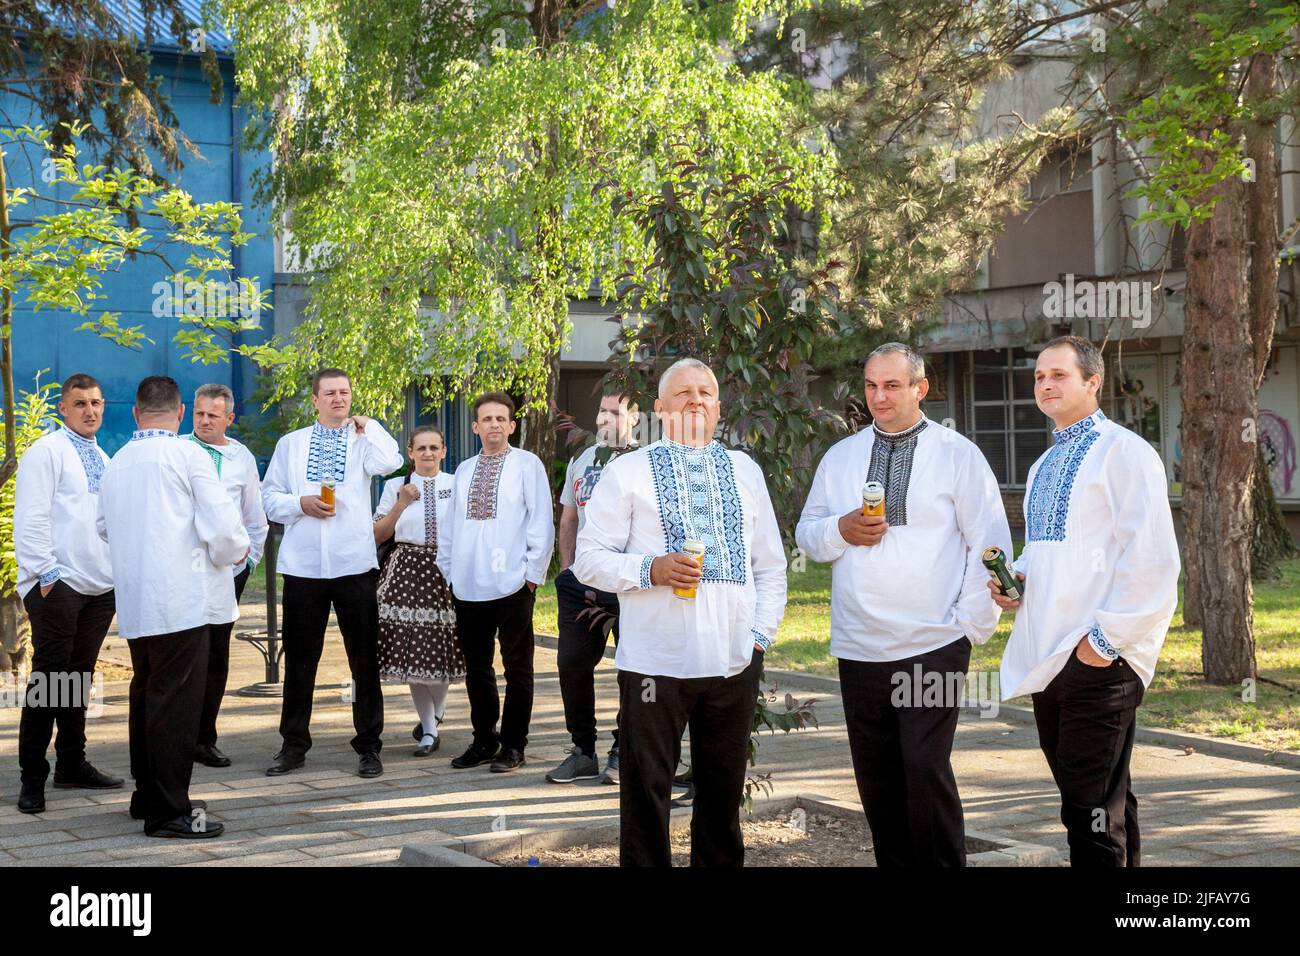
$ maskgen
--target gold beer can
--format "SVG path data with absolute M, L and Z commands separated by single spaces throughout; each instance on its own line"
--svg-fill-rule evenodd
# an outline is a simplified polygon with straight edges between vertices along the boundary
M 862 495 L 864 516 L 885 516 L 885 488 L 880 482 L 868 481 L 864 484 Z
M 703 541 L 696 539 L 686 539 L 682 546 L 682 552 L 690 555 L 695 558 L 697 565 L 702 568 L 706 547 Z M 688 588 L 673 588 L 672 593 L 680 599 L 696 599 L 696 587 L 692 586 Z
M 333 508 L 335 505 L 335 480 L 331 477 L 327 477 L 321 482 L 320 498 L 323 504 Z

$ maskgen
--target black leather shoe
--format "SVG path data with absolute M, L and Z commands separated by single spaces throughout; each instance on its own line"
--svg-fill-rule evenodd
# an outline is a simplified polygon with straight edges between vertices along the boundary
M 146 836 L 162 838 L 193 839 L 204 839 L 218 837 L 224 832 L 224 825 L 218 822 L 214 822 L 201 818 L 197 819 L 192 815 L 184 815 L 162 825 L 151 832 L 147 831 Z
M 21 790 L 17 805 L 18 810 L 23 813 L 30 814 L 41 813 L 46 809 L 44 795 L 44 782 L 26 782 L 21 785 Z
M 145 819 L 145 814 L 137 809 L 134 800 L 128 812 L 132 819 L 140 820 Z M 206 801 L 199 799 L 191 799 L 192 812 L 195 810 L 206 810 L 207 806 Z
M 438 750 L 440 746 L 440 737 L 433 737 L 430 745 L 422 745 L 413 752 L 413 756 L 418 757 L 425 757 L 430 756 L 433 752 Z
M 201 745 L 195 747 L 194 761 L 209 767 L 222 768 L 231 766 L 231 760 L 214 745 Z
M 378 755 L 374 753 L 362 753 L 359 759 L 358 775 L 365 778 L 372 778 L 381 775 L 383 771 L 382 763 Z
M 412 729 L 412 737 L 417 743 L 423 738 L 424 734 L 422 722 L 418 722 Z M 436 724 L 440 725 L 444 722 L 444 717 L 436 717 Z
M 491 764 L 490 772 L 499 773 L 513 771 L 526 763 L 522 752 L 513 748 L 503 749 Z
M 451 761 L 451 766 L 460 769 L 475 767 L 493 760 L 498 753 L 499 745 L 495 744 L 488 747 L 473 744 L 461 755 Z
M 80 767 L 73 774 L 61 775 L 56 769 L 53 786 L 57 789 L 115 789 L 123 786 L 124 780 L 99 771 L 87 761 L 83 761 Z
M 274 762 L 265 772 L 267 776 L 276 776 L 286 774 L 305 765 L 305 757 L 289 755 L 282 752 L 273 757 Z

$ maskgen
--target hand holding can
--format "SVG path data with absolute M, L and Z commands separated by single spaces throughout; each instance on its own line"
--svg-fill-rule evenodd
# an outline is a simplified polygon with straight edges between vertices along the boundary
M 705 552 L 705 546 L 703 542 L 697 539 L 686 539 L 682 546 L 682 553 L 693 558 L 698 566 L 702 569 L 703 560 Z M 673 594 L 679 598 L 690 600 L 696 598 L 696 585 L 692 584 L 688 587 L 673 587 Z

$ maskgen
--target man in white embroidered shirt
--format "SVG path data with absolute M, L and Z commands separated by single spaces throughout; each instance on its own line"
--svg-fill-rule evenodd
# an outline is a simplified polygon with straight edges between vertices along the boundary
M 964 818 L 950 757 L 972 645 L 989 640 L 1001 614 L 986 592 L 981 554 L 989 545 L 1010 549 L 1010 532 L 995 477 L 978 447 L 960 434 L 926 419 L 919 405 L 929 390 L 922 358 L 903 343 L 887 343 L 870 354 L 864 368 L 864 390 L 873 425 L 833 445 L 820 463 L 795 535 L 800 548 L 813 560 L 832 562 L 831 653 L 838 658 L 847 733 L 859 792 L 872 834 L 877 864 L 882 867 L 965 866 Z M 884 516 L 864 516 L 863 487 L 868 480 L 884 485 Z M 943 689 L 937 701 L 930 688 Z
M 262 500 L 268 518 L 285 526 L 276 564 L 284 579 L 283 616 L 285 675 L 280 733 L 283 743 L 266 775 L 281 775 L 302 767 L 313 740 L 309 730 L 317 672 L 332 604 L 349 661 L 354 735 L 350 745 L 359 756 L 358 775 L 372 778 L 382 773 L 383 700 L 378 665 L 377 553 L 373 530 L 371 492 L 372 478 L 394 472 L 404 462 L 397 442 L 375 419 L 351 415 L 352 396 L 350 380 L 343 369 L 324 368 L 312 377 L 312 401 L 319 417 L 314 424 L 283 436 L 277 443 L 262 486 Z
M 220 484 L 208 456 L 193 443 L 176 436 L 185 410 L 175 380 L 155 375 L 140 381 L 134 409 L 137 431 L 109 463 L 102 479 L 98 533 L 111 545 L 119 634 L 128 641 L 133 666 L 129 714 L 131 768 L 136 786 L 129 809 L 133 818 L 143 819 L 146 836 L 194 839 L 219 836 L 223 828 L 191 801 L 188 794 L 205 684 L 210 626 L 230 619 L 236 612 L 232 569 L 246 560 L 250 542 L 237 508 Z
M 466 662 L 466 691 L 469 698 L 474 738 L 469 748 L 450 763 L 461 770 L 490 762 L 490 772 L 510 772 L 523 765 L 534 695 L 534 647 L 533 612 L 536 588 L 544 581 L 554 545 L 554 503 L 545 467 L 536 455 L 508 444 L 515 427 L 513 399 L 500 391 L 482 394 L 472 403 L 473 429 L 482 442 L 482 452 L 461 463 L 455 471 L 453 497 L 447 520 L 439 522 L 437 564 L 453 591 L 458 636 Z M 493 663 L 497 639 L 500 643 L 506 687 L 505 702 L 501 704 Z
M 76 374 L 64 382 L 58 407 L 63 426 L 33 442 L 22 456 L 15 480 L 14 544 L 18 573 L 18 590 L 31 623 L 33 650 L 32 668 L 19 728 L 19 759 L 22 783 L 17 809 L 28 814 L 45 810 L 44 783 L 51 769 L 45 755 L 57 722 L 55 788 L 118 788 L 125 781 L 96 770 L 85 758 L 85 707 L 100 649 L 115 610 L 109 547 L 94 532 L 100 482 L 108 458 L 95 440 L 103 421 L 104 400 L 100 384 L 90 375 Z M 75 690 L 75 700 L 50 700 L 51 694 Z
M 1003 698 L 1031 693 L 1041 747 L 1059 789 L 1072 866 L 1124 867 L 1140 865 L 1140 833 L 1129 768 L 1136 727 L 1135 713 L 1150 682 L 1176 605 L 1180 561 L 1162 462 L 1144 438 L 1108 420 L 1097 405 L 1105 368 L 1099 350 L 1086 339 L 1067 335 L 1050 342 L 1037 357 L 1034 394 L 1039 408 L 1055 422 L 1054 444 L 1029 470 L 1025 499 L 1026 547 L 1012 568 L 1024 584 L 1021 600 L 1008 600 L 992 583 L 988 585 L 1000 607 L 1019 611 L 1000 666 Z
M 574 576 L 589 585 L 619 595 L 621 635 L 616 656 L 621 696 L 620 739 L 620 861 L 623 866 L 670 866 L 669 802 L 684 729 L 690 727 L 692 773 L 695 789 L 691 834 L 691 866 L 741 866 L 745 855 L 738 814 L 764 651 L 774 638 L 786 601 L 786 557 L 762 471 L 752 459 L 713 440 L 720 414 L 718 383 L 710 368 L 695 359 L 682 359 L 662 373 L 655 410 L 663 422 L 664 439 L 623 455 L 607 465 L 586 507 L 586 521 L 578 536 Z M 702 565 L 686 548 L 703 545 Z
M 187 436 L 209 455 L 222 485 L 240 510 L 252 546 L 246 563 L 234 569 L 235 598 L 238 603 L 253 568 L 260 562 L 268 532 L 268 524 L 261 501 L 260 478 L 256 461 L 249 449 L 225 433 L 235 418 L 234 394 L 227 385 L 212 382 L 196 389 L 193 411 L 193 432 Z M 209 658 L 205 695 L 194 760 L 211 767 L 230 767 L 231 760 L 218 749 L 216 723 L 228 676 L 230 639 L 235 621 L 233 615 L 230 621 L 211 627 Z

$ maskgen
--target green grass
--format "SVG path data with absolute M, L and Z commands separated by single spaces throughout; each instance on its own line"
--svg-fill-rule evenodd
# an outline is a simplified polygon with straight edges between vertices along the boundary
M 1183 625 L 1181 598 L 1163 648 L 1155 678 L 1138 713 L 1142 726 L 1168 728 L 1223 737 L 1282 750 L 1300 751 L 1300 558 L 1284 563 L 1279 580 L 1256 582 L 1254 624 L 1259 681 L 1254 703 L 1243 702 L 1241 688 L 1209 686 L 1201 676 L 1201 631 Z M 809 562 L 803 572 L 790 571 L 786 613 L 766 662 L 772 668 L 835 676 L 836 662 L 829 653 L 830 566 Z M 1014 618 L 1004 613 L 996 634 L 972 653 L 971 669 L 997 670 Z M 538 633 L 557 634 L 557 605 L 553 578 L 538 590 L 534 619 Z M 256 596 L 261 590 L 261 577 L 249 582 L 248 593 Z M 1028 697 L 1015 701 L 1028 705 Z
M 1242 688 L 1208 685 L 1201 676 L 1201 631 L 1183 624 L 1181 599 L 1163 647 L 1155 677 L 1138 712 L 1142 726 L 1170 728 L 1238 740 L 1275 749 L 1300 751 L 1300 558 L 1284 563 L 1279 580 L 1256 582 L 1254 627 L 1260 679 L 1253 704 L 1242 701 Z M 790 571 L 787 608 L 775 642 L 767 656 L 768 667 L 835 676 L 838 665 L 829 652 L 830 566 L 809 562 L 803 572 Z M 971 668 L 978 670 L 997 670 L 1015 617 L 1005 613 L 993 638 L 973 650 Z M 539 591 L 534 620 L 538 632 L 556 634 L 557 608 L 553 583 L 549 583 Z M 1028 697 L 1015 701 L 1028 705 Z

